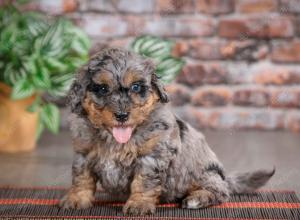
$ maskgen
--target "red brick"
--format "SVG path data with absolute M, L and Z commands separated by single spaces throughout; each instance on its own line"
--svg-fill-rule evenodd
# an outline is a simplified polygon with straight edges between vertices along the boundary
M 254 61 L 263 59 L 267 57 L 269 50 L 268 45 L 264 42 L 259 42 L 252 40 L 245 40 L 241 41 L 233 40 L 227 41 L 219 39 L 198 39 L 189 41 L 189 48 L 188 55 L 193 58 L 204 60 L 232 59 L 237 60 L 241 60 Z
M 196 7 L 199 12 L 201 12 L 209 14 L 226 14 L 232 12 L 234 8 L 233 1 L 231 0 L 196 0 Z
M 182 107 L 174 107 L 174 110 L 177 116 L 178 116 L 185 121 L 192 125 L 193 127 L 198 128 L 205 128 L 209 127 L 206 125 L 208 124 L 206 120 L 207 117 L 205 112 L 203 111 L 201 112 L 197 110 L 199 109 L 189 106 L 184 106 Z
M 277 10 L 278 4 L 277 0 L 237 0 L 236 3 L 236 9 L 238 12 L 247 13 L 259 13 L 268 12 L 272 12 Z
M 252 88 L 242 87 L 237 89 L 234 92 L 233 98 L 233 102 L 235 105 L 248 106 L 254 106 L 259 107 L 266 106 L 269 104 L 270 96 L 268 92 L 263 88 L 259 87 L 260 88 L 254 87 Z
M 143 35 L 145 34 L 143 28 L 144 27 L 146 22 L 146 18 L 140 16 L 132 15 L 126 15 L 128 16 L 124 17 L 124 21 L 127 23 L 128 27 L 128 34 L 133 37 L 137 37 L 138 36 Z
M 145 23 L 141 27 L 137 27 L 142 33 L 146 34 L 150 34 L 158 36 L 165 36 L 169 37 L 173 36 L 186 37 L 209 36 L 213 35 L 215 31 L 215 24 L 211 18 L 199 18 L 191 17 L 187 18 L 171 17 L 157 17 L 153 19 L 147 19 Z
M 184 67 L 181 73 L 178 75 L 177 80 L 178 82 L 191 86 L 198 86 L 203 84 L 203 80 L 205 76 L 207 73 L 204 66 L 200 64 L 189 64 L 185 66 Z
M 114 47 L 118 47 L 129 48 L 130 43 L 134 40 L 131 38 L 120 38 L 118 39 L 112 39 L 108 41 L 109 45 Z
M 187 41 L 183 40 L 177 40 L 176 39 L 175 44 L 172 51 L 172 55 L 176 57 L 179 57 L 184 56 L 188 53 L 189 49 L 189 45 Z
M 261 16 L 249 16 L 245 17 L 245 16 L 237 18 L 224 18 L 220 20 L 219 27 L 219 35 L 223 37 L 232 38 L 238 38 L 242 39 L 253 38 L 281 38 L 292 37 L 294 34 L 293 18 L 286 16 L 273 15 L 267 14 L 265 17 Z
M 226 72 L 222 66 L 218 63 L 214 63 L 212 64 L 188 64 L 184 67 L 182 72 L 179 75 L 177 79 L 178 82 L 191 86 L 198 86 L 204 84 L 204 83 L 211 84 L 225 83 L 226 81 Z
M 285 122 L 285 115 L 283 111 L 279 110 L 275 110 L 251 108 L 224 107 L 220 108 L 202 108 L 184 107 L 175 111 L 180 112 L 180 116 L 192 124 L 194 127 L 199 128 L 227 129 L 251 129 L 268 130 L 283 129 Z
M 300 132 L 300 111 L 294 111 L 289 113 L 288 112 L 286 123 L 286 128 L 294 132 Z
M 63 14 L 64 13 L 73 12 L 77 10 L 78 8 L 78 4 L 77 0 L 54 0 L 50 1 L 43 0 L 39 1 L 32 1 L 21 6 L 22 10 L 36 10 L 40 11 L 45 12 L 48 14 L 55 15 Z
M 117 7 L 115 3 L 114 5 L 112 1 L 102 0 L 89 0 L 87 1 L 80 1 L 80 7 L 81 11 L 86 11 L 103 12 L 115 12 L 117 11 Z
M 22 11 L 41 11 L 40 2 L 34 1 L 30 1 L 27 3 L 22 5 L 20 8 Z M 4 0 L 4 2 L 2 4 L 6 1 Z M 1 3 L 0 6 L 1 8 Z
M 130 38 L 118 38 L 116 39 L 111 39 L 107 40 L 103 39 L 99 40 L 100 39 L 94 39 L 92 46 L 90 50 L 90 56 L 94 54 L 107 47 L 116 47 L 129 48 L 130 43 L 134 40 Z
M 168 85 L 165 87 L 167 92 L 168 92 L 169 97 L 172 104 L 178 106 L 183 105 L 189 102 L 190 102 L 191 97 L 190 93 L 192 92 L 189 89 L 182 85 L 173 83 L 173 84 Z
M 194 40 L 190 41 L 189 50 L 189 56 L 193 58 L 205 60 L 212 60 L 221 59 L 222 57 L 220 50 L 220 49 L 224 43 L 224 42 L 217 40 L 197 39 L 198 40 Z
M 286 88 L 282 88 L 278 89 L 274 89 L 271 94 L 271 105 L 274 107 L 280 107 L 295 108 L 300 107 L 300 89 Z
M 228 129 L 226 128 L 249 129 L 261 129 L 266 130 L 273 129 L 279 129 L 283 128 L 284 122 L 284 116 L 283 112 L 279 111 L 262 109 L 263 110 L 257 109 L 231 109 L 229 108 L 222 111 L 217 111 L 211 114 L 209 121 L 210 123 L 210 127 L 217 128 L 223 128 Z
M 207 106 L 205 107 L 212 106 L 220 106 L 227 105 L 231 99 L 232 94 L 230 89 L 227 87 L 213 86 L 215 87 L 204 87 L 197 89 L 192 97 L 192 104 L 196 105 L 197 106 Z
M 207 74 L 204 80 L 204 83 L 211 84 L 216 84 L 227 83 L 227 71 L 222 64 L 216 62 L 214 63 L 210 63 L 206 65 L 206 68 Z
M 298 40 L 293 40 L 295 41 L 285 42 L 279 42 L 273 43 L 272 52 L 271 56 L 273 61 L 278 62 L 283 62 L 287 63 L 300 62 L 300 41 Z
M 299 17 L 295 19 L 295 30 L 298 36 L 300 36 L 300 17 Z
M 82 19 L 81 24 L 80 24 L 85 31 L 91 36 L 96 37 L 108 37 L 125 36 L 129 34 L 129 28 L 130 28 L 128 23 L 122 16 L 100 15 L 90 14 L 86 14 Z
M 281 2 L 280 8 L 280 12 L 284 13 L 288 12 L 289 13 L 300 13 L 300 4 L 299 0 L 280 0 Z
M 157 8 L 158 12 L 165 14 L 180 13 L 190 13 L 194 11 L 194 4 L 193 0 L 158 0 L 157 3 Z
M 254 61 L 263 59 L 267 57 L 269 50 L 268 46 L 265 42 L 259 43 L 255 41 L 251 40 L 246 40 L 242 41 L 229 41 L 222 45 L 220 49 L 220 53 L 222 57 L 222 58 L 231 59 L 241 60 Z
M 63 3 L 63 11 L 66 12 L 73 12 L 77 10 L 78 6 L 78 2 L 75 0 L 64 0 Z
M 254 72 L 254 82 L 260 84 L 267 84 L 282 85 L 286 85 L 299 84 L 300 82 L 300 72 L 298 72 L 289 68 L 279 67 L 274 67 L 276 66 L 273 67 L 257 70 L 257 72 Z
M 226 61 L 226 66 L 225 64 L 223 68 L 227 71 L 226 77 L 227 81 L 226 82 L 230 84 L 246 84 L 253 83 L 253 75 L 250 70 L 251 70 L 252 65 L 254 65 L 255 64 L 249 65 L 248 63 L 244 62 L 234 62 Z
M 155 9 L 155 0 L 149 0 L 145 1 L 137 0 L 119 0 L 117 6 L 117 7 L 120 12 L 135 13 L 142 13 L 153 12 Z M 109 1 L 113 3 L 115 1 Z
M 31 7 L 36 7 L 38 11 L 47 12 L 47 14 L 55 15 L 63 13 L 63 4 L 62 0 L 47 1 L 44 0 L 31 4 Z
M 80 1 L 81 6 L 81 10 L 86 11 L 110 12 L 115 12 L 136 13 L 150 13 L 154 11 L 155 7 L 155 0 L 139 1 L 141 0 L 120 0 L 116 1 L 98 0 L 89 0 L 87 1 Z

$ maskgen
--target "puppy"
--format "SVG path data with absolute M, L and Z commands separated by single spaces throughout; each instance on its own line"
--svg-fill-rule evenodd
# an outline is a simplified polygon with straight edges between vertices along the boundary
M 128 194 L 128 199 L 123 209 L 124 214 L 144 215 L 154 213 L 156 204 L 160 202 L 181 201 L 183 208 L 194 209 L 202 208 L 218 204 L 227 201 L 232 193 L 242 193 L 251 192 L 266 183 L 275 171 L 259 171 L 231 176 L 226 175 L 221 164 L 214 153 L 209 147 L 202 134 L 173 114 L 168 104 L 168 97 L 163 87 L 155 73 L 155 67 L 150 60 L 125 50 L 114 48 L 104 50 L 92 57 L 87 65 L 83 67 L 73 84 L 70 91 L 70 100 L 72 113 L 71 120 L 71 129 L 73 138 L 75 154 L 72 169 L 72 187 L 59 203 L 62 208 L 87 208 L 92 206 L 97 182 L 109 193 L 123 193 Z

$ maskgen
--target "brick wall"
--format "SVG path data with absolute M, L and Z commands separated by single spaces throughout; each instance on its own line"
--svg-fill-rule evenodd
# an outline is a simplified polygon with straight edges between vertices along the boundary
M 64 14 L 73 19 L 91 36 L 95 44 L 100 43 L 107 43 L 117 46 L 128 46 L 134 37 L 141 34 L 150 34 L 175 39 L 177 42 L 174 54 L 185 57 L 187 64 L 175 83 L 168 86 L 175 109 L 183 117 L 190 121 L 194 126 L 202 128 L 233 129 L 262 129 L 266 130 L 285 129 L 300 132 L 300 0 L 110 0 L 53 0 L 49 1 L 43 0 L 30 4 L 28 8 L 36 8 L 51 14 Z

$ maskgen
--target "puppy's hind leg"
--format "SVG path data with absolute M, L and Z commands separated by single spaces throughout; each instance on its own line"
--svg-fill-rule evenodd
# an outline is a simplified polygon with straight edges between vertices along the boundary
M 206 173 L 206 176 L 204 180 L 200 182 L 201 187 L 199 187 L 189 192 L 186 197 L 182 202 L 182 208 L 195 209 L 208 207 L 210 206 L 219 204 L 223 202 L 225 202 L 229 199 L 229 195 L 228 184 L 217 174 L 211 174 L 207 175 Z

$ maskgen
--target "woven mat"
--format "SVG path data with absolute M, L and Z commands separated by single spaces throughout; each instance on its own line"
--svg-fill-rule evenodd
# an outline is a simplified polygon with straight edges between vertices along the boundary
M 40 219 L 45 218 L 77 218 L 86 219 L 90 218 L 97 219 L 181 219 L 185 220 L 206 219 L 296 219 L 300 220 L 300 202 L 295 193 L 288 191 L 261 191 L 256 193 L 244 195 L 235 195 L 229 202 L 209 208 L 194 210 L 181 209 L 179 204 L 160 204 L 157 209 L 156 214 L 152 216 L 144 217 L 124 216 L 122 213 L 122 207 L 124 204 L 124 200 L 115 197 L 111 197 L 98 191 L 96 195 L 97 200 L 93 208 L 82 210 L 68 210 L 60 209 L 57 205 L 61 197 L 66 193 L 66 189 L 58 188 L 18 188 L 2 187 L 0 190 L 0 218 L 14 218 L 18 217 L 23 218 L 36 218 Z

